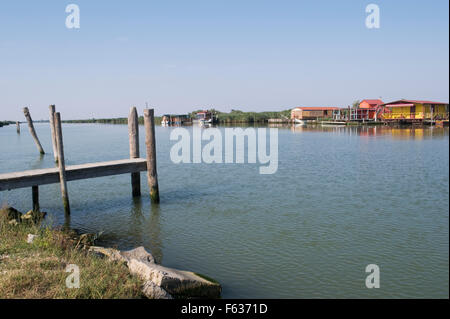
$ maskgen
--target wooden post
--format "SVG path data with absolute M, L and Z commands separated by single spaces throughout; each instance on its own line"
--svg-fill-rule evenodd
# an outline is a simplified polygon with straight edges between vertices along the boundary
M 18 120 L 16 123 L 16 130 L 19 135 L 20 133 L 20 123 Z
M 60 184 L 62 197 L 64 208 L 66 214 L 70 214 L 70 210 L 69 199 L 67 189 L 66 175 L 65 168 L 64 152 L 63 147 L 63 142 L 60 113 L 56 112 L 54 115 L 54 120 L 56 135 L 57 149 L 59 168 Z
M 58 163 L 57 146 L 56 136 L 55 131 L 55 124 L 54 119 L 55 109 L 55 105 L 50 105 L 49 108 L 49 112 L 50 114 L 49 119 L 51 130 L 51 134 L 53 150 L 54 159 L 56 163 Z
M 151 200 L 154 203 L 159 203 L 160 200 L 159 195 L 159 190 L 157 174 L 156 152 L 155 137 L 154 109 L 144 109 L 144 122 L 146 134 L 146 142 L 147 164 L 147 174 Z
M 130 157 L 131 159 L 135 158 L 139 158 L 139 152 L 140 154 L 139 145 L 139 129 L 138 116 L 137 112 L 136 107 L 132 107 L 128 119 L 129 140 L 130 146 Z M 133 198 L 141 195 L 140 182 L 140 172 L 136 172 L 131 174 L 132 194 Z
M 35 131 L 34 127 L 29 111 L 28 107 L 26 107 L 22 109 L 27 120 L 30 132 L 37 146 L 40 153 L 41 154 L 45 154 L 45 153 L 40 143 Z
M 38 186 L 32 186 L 32 195 L 33 207 L 33 211 L 38 212 L 39 212 L 40 209 L 39 204 L 39 190 Z

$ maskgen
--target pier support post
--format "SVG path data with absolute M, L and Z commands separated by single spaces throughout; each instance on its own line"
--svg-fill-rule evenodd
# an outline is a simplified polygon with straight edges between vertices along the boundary
M 20 134 L 20 123 L 18 120 L 16 123 L 16 128 L 17 134 Z
M 56 136 L 55 129 L 54 115 L 55 113 L 55 105 L 50 105 L 49 108 L 49 112 L 50 114 L 49 119 L 51 130 L 51 136 L 52 140 L 53 152 L 55 163 L 58 163 L 57 146 Z
M 40 153 L 41 154 L 45 154 L 45 153 L 40 143 L 35 131 L 33 123 L 28 107 L 26 107 L 22 109 L 27 120 L 30 132 L 37 146 Z
M 39 212 L 40 209 L 39 204 L 39 190 L 38 186 L 32 186 L 32 197 L 33 207 L 33 211 L 38 212 Z
M 66 178 L 65 165 L 63 145 L 63 141 L 61 124 L 61 120 L 60 113 L 56 112 L 54 115 L 54 121 L 56 134 L 57 148 L 58 161 L 61 192 L 63 202 L 64 210 L 66 214 L 70 214 L 70 209 Z
M 144 122 L 146 134 L 146 142 L 147 164 L 147 174 L 149 187 L 150 191 L 150 195 L 152 203 L 159 203 L 160 200 L 159 195 L 159 190 L 157 172 L 156 154 L 155 133 L 154 113 L 154 109 L 144 109 Z
M 128 119 L 129 140 L 130 148 L 130 157 L 131 159 L 135 158 L 139 158 L 139 152 L 140 154 L 139 145 L 139 129 L 138 116 L 137 112 L 136 107 L 132 107 Z M 136 197 L 141 195 L 140 178 L 140 172 L 131 173 L 132 197 Z

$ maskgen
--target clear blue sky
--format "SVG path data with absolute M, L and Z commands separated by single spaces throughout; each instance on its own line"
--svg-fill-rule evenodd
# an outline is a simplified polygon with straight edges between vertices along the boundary
M 449 101 L 449 0 L 417 1 L 361 1 L 353 0 L 333 1 L 217 0 L 197 1 L 125 1 L 77 0 L 31 1 L 0 1 L 0 119 L 23 120 L 22 106 L 29 106 L 34 119 L 47 119 L 49 104 L 55 104 L 63 119 L 117 117 L 127 116 L 130 106 L 137 105 L 141 114 L 147 100 L 157 113 L 186 113 L 194 109 L 210 107 L 225 111 L 235 108 L 250 111 L 281 110 L 299 106 L 347 106 L 357 99 L 381 97 L 386 101 L 402 98 L 435 100 L 445 102 Z M 367 29 L 365 8 L 368 3 L 380 5 L 381 29 Z M 80 5 L 81 29 L 67 29 L 65 7 L 71 3 Z

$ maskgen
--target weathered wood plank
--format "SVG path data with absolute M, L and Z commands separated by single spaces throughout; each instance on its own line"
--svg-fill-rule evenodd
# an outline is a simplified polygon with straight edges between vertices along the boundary
M 32 186 L 32 195 L 33 209 L 35 212 L 39 212 L 40 211 L 39 200 L 39 190 L 38 186 Z
M 65 166 L 67 181 L 101 177 L 115 175 L 146 171 L 147 169 L 147 164 L 146 159 L 140 158 L 130 159 L 102 162 Z M 4 174 L 0 174 L 0 191 L 19 188 L 29 187 L 48 184 L 59 183 L 59 168 L 48 168 L 46 169 L 41 169 L 10 173 Z
M 137 112 L 136 107 L 132 107 L 128 119 L 129 138 L 130 150 L 130 158 L 139 158 L 139 129 L 138 116 Z M 137 197 L 141 195 L 141 191 L 140 184 L 141 184 L 140 177 L 140 173 L 131 173 L 132 193 L 133 197 Z
M 144 122 L 146 134 L 146 142 L 147 164 L 147 175 L 150 192 L 151 201 L 154 203 L 160 203 L 158 180 L 157 172 L 156 153 L 155 130 L 154 113 L 154 109 L 144 109 Z
M 35 131 L 35 129 L 33 123 L 28 107 L 26 107 L 22 109 L 27 120 L 31 136 L 32 136 L 41 155 L 45 154 L 45 153 L 42 147 Z
M 62 197 L 64 208 L 66 214 L 70 214 L 70 208 L 68 192 L 67 187 L 67 183 L 65 167 L 65 162 L 63 146 L 63 141 L 61 120 L 60 113 L 54 113 L 54 125 L 56 137 L 57 155 L 60 181 L 60 185 Z
M 57 151 L 58 153 L 57 147 L 56 128 L 54 123 L 55 105 L 50 105 L 49 108 L 49 114 L 50 112 L 49 121 L 51 129 L 51 134 L 53 150 L 54 159 L 57 164 L 58 160 L 58 156 Z

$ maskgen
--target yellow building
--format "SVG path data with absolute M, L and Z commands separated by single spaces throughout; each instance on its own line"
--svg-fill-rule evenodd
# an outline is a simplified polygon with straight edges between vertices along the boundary
M 408 121 L 421 120 L 441 120 L 445 119 L 448 120 L 449 116 L 449 112 L 448 103 L 436 102 L 431 101 L 413 100 L 400 100 L 380 105 L 383 109 L 383 118 L 386 120 L 404 120 Z

